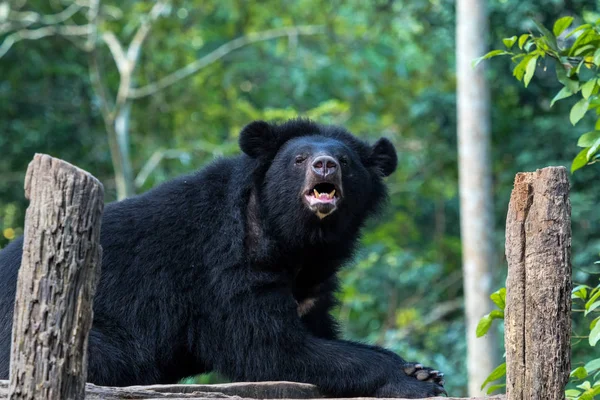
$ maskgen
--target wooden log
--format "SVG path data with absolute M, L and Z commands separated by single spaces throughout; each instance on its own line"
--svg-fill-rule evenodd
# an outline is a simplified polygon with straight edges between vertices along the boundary
M 506 226 L 506 253 L 508 268 L 505 320 L 505 337 L 507 372 L 507 400 L 561 400 L 565 399 L 564 390 L 570 374 L 571 292 L 572 287 L 570 258 L 571 234 L 569 183 L 565 167 L 548 167 L 532 173 L 520 173 L 516 175 L 508 211 Z
M 100 271 L 101 249 L 99 243 L 101 216 L 103 209 L 103 186 L 98 180 L 88 173 L 63 161 L 37 153 L 28 168 L 25 183 L 25 193 L 30 202 L 26 214 L 22 264 L 19 273 L 13 322 L 9 398 L 38 400 L 51 399 L 84 399 L 87 368 L 87 340 L 92 321 L 92 301 Z
M 323 397 L 315 386 L 307 384 L 290 382 L 251 382 L 249 383 L 241 383 L 210 385 L 163 385 L 120 387 L 103 387 L 90 384 L 86 384 L 86 400 L 117 400 L 134 399 L 138 400 L 147 399 L 198 400 L 217 399 L 221 398 L 238 400 L 247 399 L 318 399 Z M 428 398 L 428 400 L 506 400 L 504 394 L 488 397 L 472 397 L 466 398 L 442 397 Z M 7 399 L 7 391 L 8 381 L 0 381 L 0 400 Z M 354 398 L 351 400 L 366 400 L 369 398 Z

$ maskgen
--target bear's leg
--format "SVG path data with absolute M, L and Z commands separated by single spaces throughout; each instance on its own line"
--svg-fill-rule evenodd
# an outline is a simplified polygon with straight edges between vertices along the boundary
M 422 380 L 412 371 L 405 372 L 402 368 L 408 364 L 395 354 L 380 348 L 346 341 L 325 339 L 314 336 L 307 330 L 297 313 L 297 305 L 292 296 L 288 297 L 278 289 L 253 296 L 235 296 L 224 306 L 229 310 L 220 310 L 228 316 L 222 319 L 223 325 L 214 327 L 221 351 L 209 355 L 211 365 L 219 372 L 237 381 L 287 380 L 315 384 L 330 396 L 368 396 L 418 398 L 433 396 L 444 393 L 444 389 L 433 377 Z

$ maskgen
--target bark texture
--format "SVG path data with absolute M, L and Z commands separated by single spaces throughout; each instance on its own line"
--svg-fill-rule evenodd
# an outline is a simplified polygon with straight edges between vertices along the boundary
M 87 384 L 86 389 L 86 400 L 162 399 L 179 400 L 232 399 L 238 400 L 245 399 L 317 399 L 323 397 L 315 386 L 301 383 L 285 382 L 252 382 L 250 383 L 241 383 L 210 385 L 163 385 L 120 387 L 105 387 Z M 504 394 L 490 397 L 475 397 L 465 398 L 441 397 L 427 398 L 432 400 L 506 400 Z M 0 381 L 0 400 L 7 398 L 7 381 Z M 365 400 L 368 398 L 354 398 L 351 400 Z
M 36 154 L 28 168 L 25 183 L 25 195 L 31 201 L 26 214 L 23 256 L 18 280 L 14 316 L 9 395 L 10 399 L 59 399 L 63 400 L 84 398 L 87 367 L 87 340 L 92 321 L 92 301 L 100 271 L 101 249 L 99 243 L 101 216 L 103 209 L 103 188 L 100 182 L 90 174 L 65 162 L 46 155 Z
M 571 243 L 571 212 L 568 175 L 565 167 L 548 167 L 532 173 L 520 173 L 516 175 L 508 211 L 506 227 L 506 255 L 508 263 L 508 270 L 505 318 L 505 336 L 507 371 L 507 399 L 512 400 L 564 400 L 564 387 L 568 381 L 570 369 L 571 295 L 572 288 L 570 255 Z
M 492 330 L 482 338 L 476 338 L 476 328 L 480 319 L 492 310 L 492 304 L 489 298 L 491 291 L 491 273 L 497 254 L 494 249 L 493 235 L 494 231 L 490 137 L 489 89 L 485 77 L 485 63 L 481 63 L 477 68 L 472 68 L 472 61 L 486 53 L 488 24 L 485 0 L 457 0 L 456 5 L 457 20 L 456 24 L 457 94 L 460 208 L 463 264 L 463 279 L 465 298 L 465 308 L 467 344 L 467 363 L 469 396 L 483 395 L 480 386 L 497 364 L 495 335 Z

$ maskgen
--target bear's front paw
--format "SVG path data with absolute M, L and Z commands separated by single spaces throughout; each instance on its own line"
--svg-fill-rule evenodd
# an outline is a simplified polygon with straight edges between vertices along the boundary
M 382 398 L 424 398 L 447 394 L 444 388 L 444 374 L 437 370 L 425 367 L 421 363 L 411 363 L 402 364 L 402 370 L 394 377 L 376 391 L 374 396 Z
M 426 367 L 419 363 L 405 363 L 402 368 L 404 372 L 407 376 L 413 377 L 420 381 L 427 382 L 432 382 L 437 384 L 443 386 L 445 382 L 443 378 L 444 374 L 442 372 Z
M 375 397 L 384 398 L 403 398 L 414 399 L 432 397 L 440 395 L 447 395 L 445 389 L 437 383 L 429 381 L 420 381 L 417 379 L 408 379 L 400 382 L 388 383 L 379 388 L 375 393 Z

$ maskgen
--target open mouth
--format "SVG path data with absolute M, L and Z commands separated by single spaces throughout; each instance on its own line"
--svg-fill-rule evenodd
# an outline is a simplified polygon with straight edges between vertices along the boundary
M 317 214 L 318 217 L 322 219 L 332 213 L 337 208 L 337 204 L 341 197 L 341 193 L 338 187 L 332 183 L 322 182 L 323 183 L 318 183 L 308 190 L 304 195 L 310 209 Z

